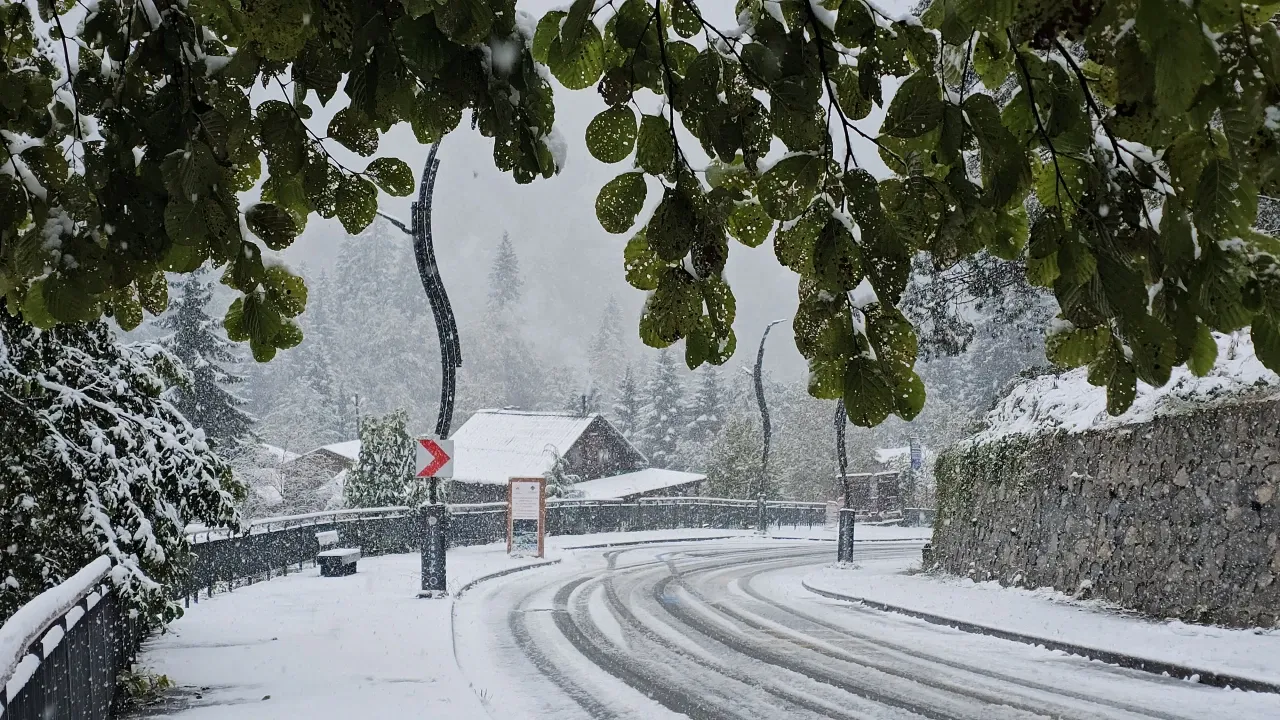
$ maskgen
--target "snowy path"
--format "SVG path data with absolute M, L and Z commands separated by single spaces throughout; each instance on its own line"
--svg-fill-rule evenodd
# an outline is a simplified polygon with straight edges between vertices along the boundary
M 1280 717 L 1280 696 L 1209 688 L 826 600 L 801 589 L 799 580 L 830 561 L 831 548 L 823 544 L 733 540 L 582 551 L 568 554 L 560 566 L 482 585 L 455 606 L 459 661 L 490 717 L 505 720 L 690 717 L 695 719 L 824 718 L 920 718 L 990 720 L 1033 718 L 1159 720 L 1225 717 L 1241 720 Z M 919 543 L 869 543 L 858 550 L 862 561 L 918 556 Z

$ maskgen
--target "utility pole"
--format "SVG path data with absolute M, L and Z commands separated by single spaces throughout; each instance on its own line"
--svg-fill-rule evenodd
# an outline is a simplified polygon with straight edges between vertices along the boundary
M 853 501 L 853 494 L 847 471 L 846 429 L 847 423 L 847 414 L 843 399 L 839 399 L 837 403 L 834 421 L 836 433 L 836 449 L 839 473 L 843 491 L 843 507 L 839 510 L 838 517 L 837 559 L 839 563 L 851 563 L 853 558 L 856 511 Z

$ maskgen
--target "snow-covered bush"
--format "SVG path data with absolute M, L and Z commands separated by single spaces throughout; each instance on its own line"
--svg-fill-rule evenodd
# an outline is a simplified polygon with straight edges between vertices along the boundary
M 67 324 L 42 332 L 0 310 L 0 468 L 0 620 L 8 616 L 30 598 L 68 578 L 96 556 L 106 555 L 116 564 L 110 576 L 120 592 L 153 621 L 163 621 L 179 614 L 166 586 L 181 578 L 190 554 L 183 530 L 188 523 L 239 527 L 237 504 L 244 493 L 225 463 L 209 447 L 202 431 L 193 428 L 162 394 L 165 380 L 184 382 L 175 359 L 156 345 L 121 346 L 105 323 Z
M 580 475 L 569 473 L 566 459 L 553 447 L 548 447 L 548 451 L 552 454 L 553 460 L 551 467 L 544 474 L 546 481 L 546 493 L 548 497 L 569 498 L 579 498 L 583 496 L 583 492 L 574 487 L 581 479 Z
M 414 450 L 411 438 L 406 429 L 407 413 L 401 408 L 382 417 L 367 417 L 360 420 L 360 450 L 356 465 L 347 475 L 343 490 L 347 507 L 364 508 L 419 504 L 426 499 L 426 483 L 414 478 Z

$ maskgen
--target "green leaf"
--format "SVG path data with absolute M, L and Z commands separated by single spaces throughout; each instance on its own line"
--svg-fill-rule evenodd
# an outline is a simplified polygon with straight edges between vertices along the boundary
M 694 280 L 684 270 L 677 268 L 666 268 L 659 276 L 658 286 L 649 297 L 645 305 L 639 325 L 641 339 L 647 346 L 659 348 L 667 347 L 683 337 L 696 326 L 701 315 L 702 297 Z
M 406 163 L 396 158 L 384 157 L 373 160 L 366 168 L 365 173 L 380 187 L 389 194 L 393 196 L 408 196 L 414 191 L 414 180 L 412 171 Z
M 140 303 L 146 311 L 154 316 L 159 315 L 165 311 L 168 305 L 168 284 L 163 272 L 154 272 L 156 273 L 139 275 L 135 280 L 135 285 Z
M 749 247 L 757 247 L 764 242 L 773 226 L 774 222 L 758 203 L 743 203 L 736 206 L 725 221 L 726 229 L 736 240 Z
M 574 90 L 583 89 L 597 83 L 604 69 L 604 49 L 603 40 L 599 30 L 591 23 L 587 23 L 577 46 L 570 51 L 566 51 L 558 38 L 551 42 L 547 55 L 547 64 L 555 78 L 568 89 Z
M 1280 326 L 1275 319 L 1264 313 L 1255 314 L 1251 327 L 1251 337 L 1254 347 L 1256 356 L 1263 365 L 1274 372 L 1280 373 Z
M 894 398 L 894 413 L 907 422 L 916 418 L 925 405 L 927 395 L 925 385 L 919 376 L 913 371 L 909 371 L 900 378 L 893 388 Z
M 143 310 L 134 293 L 132 287 L 127 286 L 113 293 L 110 304 L 112 314 L 120 328 L 126 332 L 136 329 L 141 323 L 143 319 Z
M 257 203 L 248 209 L 245 214 L 246 224 L 251 231 L 273 250 L 283 250 L 293 242 L 298 233 L 298 228 L 292 216 L 279 206 L 269 203 Z
M 420 143 L 430 144 L 438 141 L 458 126 L 464 109 L 454 96 L 442 92 L 436 85 L 432 84 L 423 89 L 415 98 L 413 115 L 410 120 L 415 136 Z
M 550 11 L 541 18 L 536 28 L 531 50 L 532 57 L 536 62 L 546 65 L 548 61 L 552 42 L 559 38 L 562 21 L 567 17 L 567 13 L 560 11 Z
M 308 295 L 308 290 L 302 278 L 291 273 L 280 265 L 273 265 L 265 270 L 263 285 L 266 290 L 266 297 L 275 308 L 285 317 L 295 317 L 305 311 Z
M 1089 328 L 1077 328 L 1068 324 L 1051 332 L 1046 340 L 1046 356 L 1052 362 L 1060 366 L 1073 368 L 1091 363 L 1099 353 L 1103 351 L 1111 341 L 1111 332 L 1104 326 Z
M 1205 165 L 1196 188 L 1194 216 L 1197 229 L 1208 237 L 1223 240 L 1248 232 L 1257 214 L 1257 192 L 1248 178 L 1242 176 L 1238 167 L 1230 159 L 1214 158 Z
M 370 181 L 357 176 L 345 176 L 339 185 L 336 194 L 336 215 L 347 232 L 352 235 L 358 234 L 374 220 L 377 210 L 377 189 Z
M 654 290 L 658 287 L 659 277 L 666 265 L 657 256 L 650 247 L 643 229 L 627 243 L 624 252 L 624 266 L 628 283 L 639 290 Z
M 263 295 L 256 293 L 251 293 L 245 296 L 241 310 L 241 322 L 243 330 L 251 341 L 265 345 L 270 345 L 281 325 L 281 316 L 274 306 L 266 301 Z
M 795 218 L 809 206 L 824 177 L 825 162 L 821 157 L 805 154 L 798 154 L 779 161 L 762 176 L 757 184 L 758 195 L 761 205 L 770 218 L 786 221 Z
M 377 130 L 373 125 L 360 111 L 347 107 L 337 112 L 331 120 L 328 127 L 328 135 L 348 149 L 363 156 L 370 156 L 376 152 L 379 144 L 379 136 Z
M 1107 379 L 1107 413 L 1113 416 L 1121 415 L 1131 406 L 1136 394 L 1136 374 L 1133 367 L 1128 361 L 1122 358 L 1116 361 L 1115 366 L 1111 374 Z
M 670 4 L 671 10 L 671 24 L 673 28 L 681 37 L 688 38 L 696 34 L 702 30 L 702 25 L 698 18 L 699 13 L 696 8 L 695 0 L 671 0 Z
M 94 319 L 101 311 L 94 299 L 86 291 L 82 284 L 55 272 L 43 281 L 43 299 L 48 312 L 51 316 L 61 322 L 81 322 Z
M 813 260 L 816 277 L 822 287 L 834 292 L 846 292 L 856 287 L 862 280 L 861 254 L 848 228 L 836 218 L 829 218 L 825 226 L 819 234 L 814 245 Z
M 932 70 L 917 72 L 902 83 L 891 101 L 881 130 L 884 134 L 901 138 L 913 138 L 921 136 L 936 127 L 942 121 L 943 105 L 939 84 Z
M 633 109 L 624 105 L 619 105 L 605 110 L 596 115 L 589 124 L 586 130 L 586 145 L 591 155 L 602 162 L 611 163 L 620 162 L 629 156 L 636 144 L 637 132 L 636 118 Z
M 783 223 L 779 225 L 774 238 L 775 254 L 781 264 L 805 277 L 815 276 L 814 259 L 814 249 L 818 236 L 826 224 L 830 216 L 830 208 L 824 200 L 818 200 L 805 210 L 794 223 Z
M 666 189 L 662 200 L 655 211 L 647 226 L 646 235 L 650 246 L 663 261 L 676 262 L 688 254 L 698 236 L 698 221 L 692 205 L 684 193 L 677 189 Z
M 656 115 L 642 115 L 636 146 L 636 164 L 646 172 L 653 175 L 662 175 L 669 170 L 674 159 L 674 143 L 672 138 L 670 125 L 664 117 Z
M 849 360 L 845 368 L 844 381 L 844 400 L 849 420 L 860 427 L 873 427 L 881 423 L 895 408 L 895 401 L 893 389 L 877 363 L 865 357 L 856 357 Z
M 575 0 L 571 6 L 569 12 L 560 28 L 560 40 L 564 51 L 571 52 L 576 48 L 586 25 L 591 22 L 589 15 L 594 5 L 594 0 Z
M 1208 326 L 1197 320 L 1195 334 L 1191 346 L 1191 351 L 1187 361 L 1187 368 L 1198 377 L 1206 376 L 1212 369 L 1216 361 L 1218 347 Z M 1257 327 L 1259 316 L 1255 316 L 1254 327 Z M 1255 349 L 1257 343 L 1255 334 Z
M 855 67 L 848 65 L 842 65 L 833 71 L 832 76 L 836 88 L 838 100 L 841 108 L 850 120 L 859 120 L 868 116 L 872 107 L 871 99 L 863 95 L 859 75 Z
M 207 238 L 208 230 L 201 206 L 191 202 L 180 196 L 172 196 L 166 206 L 164 214 L 164 225 L 166 233 L 176 243 L 187 245 L 196 245 L 201 243 Z
M 597 197 L 595 206 L 597 218 L 606 231 L 615 234 L 625 232 L 634 225 L 636 216 L 642 208 L 647 194 L 647 187 L 643 173 L 637 172 L 622 173 L 604 185 Z

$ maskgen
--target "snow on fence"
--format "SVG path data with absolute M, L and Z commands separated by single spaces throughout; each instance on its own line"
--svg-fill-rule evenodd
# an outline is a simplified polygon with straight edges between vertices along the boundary
M 104 720 L 111 716 L 118 672 L 131 662 L 141 638 L 140 627 L 120 603 L 108 580 L 112 565 L 106 556 L 97 558 L 66 581 L 42 593 L 23 606 L 0 626 L 0 718 L 7 720 L 30 720 L 73 717 L 88 720 Z

